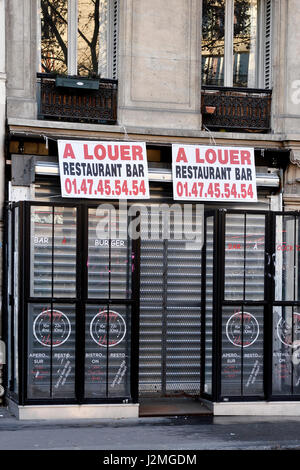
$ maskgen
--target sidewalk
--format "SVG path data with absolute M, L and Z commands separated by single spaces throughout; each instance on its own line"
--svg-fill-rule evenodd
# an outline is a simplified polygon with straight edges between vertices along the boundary
M 8 412 L 6 408 L 0 407 L 0 450 L 151 450 L 158 450 L 162 451 L 173 450 L 289 450 L 300 450 L 300 417 L 223 417 L 201 416 L 147 417 L 135 419 L 105 420 L 69 420 L 41 421 L 33 420 L 19 421 Z

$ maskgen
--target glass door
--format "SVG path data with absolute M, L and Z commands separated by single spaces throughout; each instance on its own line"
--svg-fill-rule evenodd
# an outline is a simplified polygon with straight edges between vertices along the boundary
M 221 383 L 220 395 L 225 398 L 242 397 L 264 397 L 264 320 L 266 300 L 265 268 L 266 254 L 266 214 L 253 212 L 228 212 L 224 216 L 223 222 L 224 236 L 224 267 L 223 298 L 220 324 L 221 336 L 221 359 L 220 363 Z
M 131 321 L 134 310 L 132 299 L 134 286 L 133 281 L 135 273 L 135 255 L 132 241 L 128 234 L 128 227 L 126 215 L 124 225 L 118 211 L 98 208 L 87 208 L 87 217 L 88 234 L 87 241 L 87 297 L 85 303 L 85 361 L 84 365 L 85 373 L 85 397 L 89 399 L 121 397 L 131 399 Z
M 207 213 L 205 219 L 205 244 L 203 250 L 202 317 L 202 395 L 216 401 L 291 400 L 300 400 L 300 276 L 299 272 L 300 258 L 300 246 L 299 213 L 279 213 L 259 211 L 218 210 L 214 213 Z
M 24 219 L 22 252 L 19 257 L 22 286 L 18 311 L 21 335 L 19 339 L 23 353 L 19 359 L 21 382 L 20 401 L 25 404 L 43 403 L 88 403 L 133 401 L 137 399 L 137 379 L 132 377 L 137 373 L 137 362 L 132 353 L 138 346 L 137 333 L 139 284 L 138 269 L 138 241 L 130 239 L 128 229 L 129 221 L 128 216 L 112 206 L 108 209 L 80 204 L 60 204 L 24 203 L 19 207 Z
M 267 212 L 224 210 L 206 211 L 205 222 L 205 242 L 203 250 L 202 319 L 202 396 L 214 401 L 246 400 L 261 399 L 265 398 L 265 363 L 266 359 L 265 320 L 267 313 L 267 296 L 266 253 L 268 249 L 266 238 L 268 223 Z
M 274 270 L 272 274 L 274 289 L 274 298 L 272 312 L 273 325 L 272 332 L 272 341 L 273 345 L 272 358 L 272 392 L 274 396 L 280 397 L 284 396 L 299 400 L 300 392 L 300 272 L 300 245 L 299 214 L 289 214 L 275 214 L 275 236 L 272 261 L 274 262 Z

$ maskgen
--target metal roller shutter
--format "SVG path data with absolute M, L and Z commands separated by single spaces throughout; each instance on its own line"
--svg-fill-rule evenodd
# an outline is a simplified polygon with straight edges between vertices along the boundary
M 162 222 L 153 233 L 154 225 L 150 227 L 155 240 L 145 240 L 142 233 L 141 247 L 140 326 L 140 374 L 139 385 L 141 393 L 154 392 L 165 395 L 181 392 L 194 394 L 199 393 L 200 375 L 200 318 L 201 288 L 201 248 L 197 250 L 184 240 L 176 239 L 179 235 L 181 227 L 175 224 L 171 224 L 170 239 L 162 239 Z M 151 214 L 158 217 L 159 211 L 159 205 L 151 205 Z
M 142 224 L 142 229 L 147 230 L 151 226 L 152 233 L 156 228 L 156 233 L 152 239 L 145 240 L 142 233 L 140 269 L 141 276 L 140 295 L 140 355 L 139 386 L 140 394 L 145 396 L 155 394 L 166 396 L 178 393 L 196 395 L 200 394 L 201 306 L 201 251 L 187 249 L 185 241 L 175 239 L 176 227 L 172 229 L 170 239 L 163 240 L 161 236 L 162 227 L 160 223 L 156 227 L 150 222 Z M 206 354 L 205 391 L 209 392 L 211 388 L 212 316 L 212 259 L 213 251 L 212 242 L 213 228 L 211 220 L 208 226 L 206 272 L 206 291 L 207 297 L 205 346 Z M 255 264 L 256 252 L 249 259 L 249 266 L 257 266 L 257 271 L 247 283 L 248 294 L 253 298 L 258 295 L 262 268 Z M 241 279 L 236 272 L 237 254 L 231 251 L 227 254 L 233 257 L 227 267 L 229 287 L 235 286 L 234 292 L 238 292 L 241 287 Z M 260 193 L 258 204 L 246 205 L 236 204 L 225 207 L 230 208 L 252 210 L 270 210 L 270 201 L 267 193 Z M 45 200 L 53 200 L 59 190 L 53 186 L 41 184 L 36 190 L 36 197 Z M 68 257 L 60 258 L 61 266 L 60 276 L 63 288 L 66 293 L 72 284 L 69 278 Z M 236 220 L 227 224 L 227 243 L 236 241 L 242 227 L 240 221 Z M 157 204 L 164 197 L 171 201 L 170 192 L 156 191 Z M 46 270 L 45 263 L 41 264 L 35 259 L 35 272 Z M 258 233 L 261 229 L 259 221 L 252 220 L 251 227 Z M 236 347 L 228 342 L 228 353 L 236 352 Z M 225 321 L 224 326 L 224 346 L 227 339 Z M 47 282 L 47 276 L 42 283 L 40 280 L 39 290 Z M 253 364 L 248 361 L 249 374 L 253 369 Z M 224 319 L 232 312 L 224 312 Z M 260 338 L 256 343 L 260 350 Z M 95 295 L 97 296 L 97 287 L 95 283 Z M 212 204 L 208 208 L 215 208 Z M 237 383 L 241 383 L 238 377 Z

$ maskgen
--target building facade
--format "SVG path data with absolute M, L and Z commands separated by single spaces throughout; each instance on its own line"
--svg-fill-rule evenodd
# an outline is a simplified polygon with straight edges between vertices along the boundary
M 0 204 L 1 208 L 0 222 L 1 226 L 0 232 L 1 244 L 2 249 L 3 237 L 3 217 L 4 197 L 5 153 L 5 133 L 6 111 L 6 87 L 5 48 L 5 3 L 3 0 L 0 4 L 1 23 L 0 56 L 0 142 L 1 164 L 1 200 Z M 2 398 L 4 394 L 4 389 L 2 384 L 3 378 L 3 365 L 5 362 L 5 344 L 1 338 L 3 334 L 1 327 L 0 330 L 0 396 L 0 403 L 2 403 Z M 1 278 L 2 276 L 2 267 L 1 269 Z
M 2 111 L 0 136 L 6 144 L 2 160 L 4 236 L 3 261 L 2 338 L 6 343 L 7 361 L 4 371 L 5 400 L 19 417 L 114 417 L 137 416 L 143 399 L 190 397 L 203 403 L 215 414 L 300 414 L 300 372 L 298 353 L 300 329 L 299 297 L 300 119 L 300 68 L 297 20 L 300 16 L 298 0 L 81 0 L 1 0 L 0 8 L 5 9 L 6 62 L 0 52 L 0 79 Z M 202 241 L 196 249 L 178 238 L 174 222 L 169 237 L 162 236 L 164 215 L 161 206 L 169 207 L 176 202 L 183 211 L 183 200 L 174 200 L 172 185 L 172 145 L 252 149 L 255 158 L 257 201 L 223 201 L 208 197 L 202 201 L 189 195 L 189 202 L 202 210 L 201 225 Z M 116 198 L 102 197 L 106 188 L 94 197 L 63 197 L 60 189 L 59 146 L 57 141 L 129 145 L 145 144 L 151 198 L 140 200 L 141 236 L 138 240 L 114 235 L 123 215 L 129 227 L 132 213 L 123 211 Z M 104 214 L 98 209 L 101 203 L 112 203 L 108 211 L 108 244 L 96 232 Z M 144 231 L 154 231 L 153 237 L 146 237 Z M 70 194 L 76 186 L 70 179 Z

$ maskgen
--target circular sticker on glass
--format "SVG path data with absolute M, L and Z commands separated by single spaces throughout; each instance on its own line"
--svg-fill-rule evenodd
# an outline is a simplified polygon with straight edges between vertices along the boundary
M 258 337 L 259 333 L 259 326 L 258 322 L 255 317 L 251 314 L 247 312 L 242 312 L 240 311 L 233 314 L 229 319 L 226 324 L 226 335 L 228 339 L 234 346 L 241 347 L 248 347 L 255 343 Z
M 69 320 L 67 316 L 62 312 L 57 310 L 52 310 L 48 309 L 41 312 L 36 318 L 33 324 L 33 332 L 34 336 L 38 342 L 44 346 L 49 347 L 56 347 L 60 346 L 67 341 L 70 335 L 71 331 L 71 325 Z M 50 331 L 52 326 L 52 332 Z
M 95 315 L 90 324 L 90 334 L 92 338 L 99 346 L 107 347 L 113 347 L 119 344 L 124 339 L 126 332 L 126 326 L 124 318 L 117 312 L 111 310 L 109 311 L 105 310 L 101 311 Z
M 300 347 L 300 314 L 295 312 L 293 314 L 293 321 L 291 317 L 285 319 L 281 317 L 278 322 L 277 327 L 277 334 L 280 341 L 285 345 L 294 348 Z

